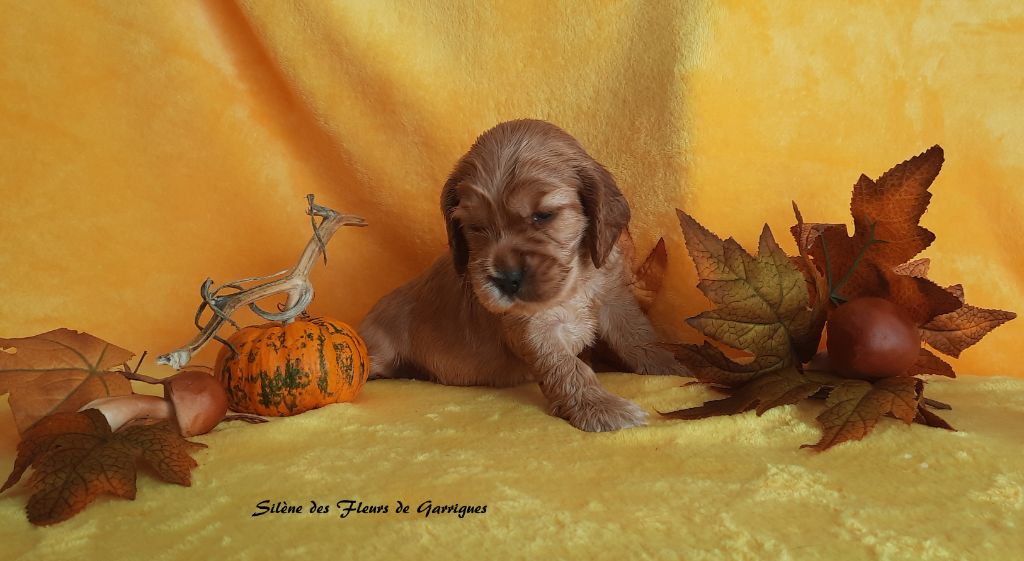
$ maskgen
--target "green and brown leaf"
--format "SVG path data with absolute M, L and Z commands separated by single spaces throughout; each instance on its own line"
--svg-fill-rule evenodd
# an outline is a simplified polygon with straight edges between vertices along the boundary
M 676 345 L 672 347 L 678 359 L 691 368 L 698 380 L 729 386 L 742 384 L 762 374 L 792 367 L 804 359 L 798 349 L 817 347 L 821 329 L 813 327 L 814 311 L 811 306 L 804 276 L 779 247 L 766 224 L 762 231 L 757 257 L 750 255 L 732 238 L 723 241 L 682 211 L 677 211 L 689 252 L 696 266 L 699 279 L 698 287 L 715 307 L 687 320 L 690 325 L 706 336 L 727 346 L 749 353 L 753 358 L 748 362 L 735 362 L 711 345 Z
M 699 406 L 662 414 L 667 417 L 690 420 L 722 415 L 732 415 L 755 409 L 758 416 L 775 407 L 798 403 L 837 382 L 834 377 L 802 372 L 792 365 L 783 369 L 770 372 L 756 377 L 737 387 L 719 389 L 730 395 L 726 398 L 707 402 Z

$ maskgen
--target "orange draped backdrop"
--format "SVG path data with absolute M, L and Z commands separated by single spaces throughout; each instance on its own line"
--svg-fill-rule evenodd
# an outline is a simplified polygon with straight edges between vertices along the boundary
M 1012 1 L 867 3 L 734 1 L 718 2 L 388 2 L 156 1 L 2 1 L 0 12 L 0 336 L 25 336 L 62 326 L 85 330 L 126 348 L 160 354 L 190 339 L 198 286 L 207 276 L 221 282 L 291 267 L 309 236 L 304 195 L 313 192 L 323 204 L 367 217 L 369 229 L 344 229 L 329 245 L 330 264 L 316 267 L 314 311 L 356 324 L 378 297 L 417 273 L 446 248 L 437 195 L 447 173 L 478 133 L 502 120 L 520 117 L 547 118 L 572 132 L 616 175 L 634 210 L 633 233 L 642 254 L 664 235 L 671 255 L 667 286 L 652 315 L 667 338 L 696 339 L 682 320 L 704 308 L 672 208 L 683 207 L 714 231 L 751 247 L 765 221 L 792 252 L 787 235 L 795 199 L 811 222 L 848 221 L 849 190 L 861 172 L 873 177 L 938 142 L 947 159 L 923 224 L 939 235 L 931 249 L 932 277 L 941 284 L 964 283 L 969 303 L 1014 310 L 1022 299 L 1024 119 L 1019 61 L 1024 59 L 1024 4 Z M 1023 375 L 1013 364 L 1014 343 L 1024 336 L 1024 321 L 1004 325 L 954 364 L 961 373 Z

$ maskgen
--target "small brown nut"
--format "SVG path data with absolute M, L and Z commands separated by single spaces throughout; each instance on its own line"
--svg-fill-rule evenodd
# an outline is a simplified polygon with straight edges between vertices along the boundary
M 908 371 L 916 362 L 920 353 L 921 339 L 917 327 L 903 309 L 888 300 L 874 297 L 863 297 L 842 304 L 832 312 L 827 325 L 827 346 L 829 359 L 833 368 L 844 376 L 869 380 L 885 377 L 906 375 Z
M 201 371 L 182 371 L 163 381 L 165 389 L 165 398 L 172 403 L 181 435 L 185 437 L 208 433 L 224 419 L 228 409 L 228 400 L 225 390 L 213 376 Z

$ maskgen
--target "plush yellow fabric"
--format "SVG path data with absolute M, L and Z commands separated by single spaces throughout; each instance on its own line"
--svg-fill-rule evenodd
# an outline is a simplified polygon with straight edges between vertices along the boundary
M 318 294 L 312 310 L 356 324 L 376 299 L 420 271 L 446 248 L 438 198 L 446 174 L 479 133 L 502 120 L 521 117 L 547 118 L 572 132 L 616 175 L 634 210 L 633 231 L 641 254 L 666 235 L 671 258 L 667 286 L 651 314 L 667 338 L 695 339 L 682 320 L 704 308 L 672 208 L 683 207 L 714 231 L 751 246 L 766 221 L 789 250 L 790 200 L 797 200 L 811 221 L 848 221 L 849 190 L 861 172 L 873 176 L 938 142 L 948 156 L 923 223 L 939 235 L 926 254 L 934 258 L 933 277 L 942 284 L 964 283 L 970 303 L 1013 310 L 1022 299 L 1021 231 L 1024 113 L 1020 109 L 1018 60 L 1024 59 L 1024 4 L 1017 2 L 834 3 L 720 2 L 284 2 L 268 1 L 28 2 L 0 0 L 0 195 L 0 334 L 17 337 L 69 325 L 139 351 L 165 352 L 189 339 L 199 283 L 208 276 L 222 282 L 291 267 L 309 234 L 304 195 L 315 192 L 322 203 L 367 217 L 370 229 L 342 231 L 330 246 L 331 262 L 314 273 Z M 1018 376 L 1012 349 L 1024 333 L 1024 321 L 1001 327 L 954 365 L 962 372 Z
M 652 420 L 650 426 L 613 433 L 587 434 L 543 413 L 540 390 L 529 386 L 500 390 L 446 387 L 415 381 L 371 382 L 357 400 L 257 426 L 227 424 L 198 439 L 210 447 L 195 454 L 200 463 L 190 489 L 162 483 L 143 472 L 135 502 L 103 498 L 77 517 L 55 527 L 33 528 L 24 517 L 27 490 L 18 486 L 0 501 L 0 539 L 6 560 L 93 559 L 234 559 L 245 561 L 278 559 L 439 560 L 520 559 L 855 560 L 1018 560 L 1024 546 L 1024 468 L 1024 379 L 968 377 L 929 384 L 928 393 L 955 406 L 943 415 L 961 431 L 956 433 L 885 419 L 867 439 L 818 453 L 797 448 L 821 435 L 814 420 L 821 404 L 782 407 L 759 418 L 753 414 L 697 421 Z M 697 386 L 682 387 L 679 378 L 613 374 L 601 376 L 607 387 L 653 411 L 693 405 L 713 394 Z M 487 506 L 483 513 L 422 515 L 415 511 L 427 499 L 434 505 Z M 389 506 L 388 513 L 340 515 L 335 503 L 346 500 Z M 253 516 L 262 500 L 303 506 L 303 513 Z M 13 428 L 0 422 L 0 468 L 13 460 Z M 306 512 L 313 500 L 332 509 L 323 515 Z M 408 514 L 394 512 L 398 500 L 411 507 Z
M 983 2 L 590 2 L 525 0 L 504 2 L 148 1 L 0 1 L 0 336 L 25 336 L 67 325 L 153 357 L 189 340 L 201 280 L 225 281 L 289 268 L 310 235 L 304 196 L 369 219 L 370 228 L 342 230 L 329 245 L 330 262 L 313 272 L 318 294 L 311 311 L 357 324 L 376 299 L 421 270 L 446 248 L 437 195 L 450 168 L 480 132 L 505 119 L 544 118 L 565 127 L 614 173 L 634 209 L 633 233 L 641 255 L 664 235 L 671 255 L 667 283 L 651 315 L 666 338 L 695 340 L 682 320 L 704 308 L 672 209 L 685 208 L 711 229 L 751 246 L 766 221 L 790 252 L 791 199 L 815 222 L 848 221 L 849 190 L 861 172 L 873 176 L 938 142 L 948 158 L 923 224 L 937 233 L 932 277 L 941 284 L 964 283 L 971 304 L 1014 310 L 1022 299 L 1024 128 L 1019 63 L 1024 57 L 1024 2 Z M 5 557 L 174 559 L 224 553 L 242 558 L 408 558 L 430 546 L 437 556 L 469 559 L 522 557 L 664 558 L 681 551 L 686 559 L 1012 559 L 1022 544 L 1022 381 L 966 378 L 934 384 L 934 397 L 958 404 L 949 419 L 965 431 L 955 434 L 886 422 L 870 440 L 818 455 L 795 448 L 815 438 L 813 405 L 698 423 L 656 422 L 649 428 L 589 436 L 543 414 L 535 387 L 490 390 L 445 388 L 410 382 L 371 384 L 358 401 L 260 427 L 225 426 L 209 437 L 192 490 L 157 484 L 144 476 L 138 502 L 103 501 L 69 523 L 45 530 L 30 528 L 23 518 L 24 489 L 0 498 L 0 537 Z M 488 504 L 483 516 L 249 517 L 263 498 L 302 503 L 311 499 Z M 1024 325 L 1019 319 L 999 329 L 953 364 L 962 373 L 1021 377 L 1015 353 Z M 606 376 L 611 388 L 654 408 L 691 405 L 705 395 L 697 388 L 678 389 L 679 379 Z M 11 466 L 16 439 L 5 408 L 0 411 L 0 468 Z M 212 363 L 213 345 L 197 361 Z

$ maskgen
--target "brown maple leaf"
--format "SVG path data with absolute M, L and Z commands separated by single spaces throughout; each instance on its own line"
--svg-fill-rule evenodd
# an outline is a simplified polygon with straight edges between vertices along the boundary
M 935 235 L 918 224 L 932 196 L 928 189 L 941 169 L 944 154 L 938 145 L 894 167 L 874 181 L 863 175 L 854 186 L 851 207 L 855 233 L 849 235 L 845 224 L 806 224 L 799 222 L 791 230 L 802 252 L 807 252 L 826 277 L 831 300 L 838 303 L 858 297 L 871 296 L 887 298 L 903 307 L 919 326 L 937 316 L 958 309 L 961 304 L 946 291 L 917 272 L 928 264 L 915 263 L 912 267 L 908 262 L 932 243 Z
M 857 380 L 848 380 L 841 383 L 831 390 L 826 401 L 826 409 L 816 418 L 823 426 L 823 435 L 817 443 L 801 446 L 819 450 L 823 450 L 843 442 L 861 439 L 869 433 L 883 416 L 890 414 L 908 424 L 912 423 L 919 414 L 923 385 L 921 380 L 911 377 L 891 377 L 877 380 L 873 383 Z
M 28 518 L 33 524 L 46 525 L 57 523 L 74 516 L 100 495 L 109 494 L 130 499 L 135 498 L 137 462 L 141 461 L 150 466 L 162 480 L 189 487 L 191 470 L 198 465 L 189 452 L 206 446 L 185 440 L 170 422 L 128 425 L 112 433 L 104 416 L 94 408 L 82 412 L 53 414 L 42 419 L 24 433 L 13 471 L 0 491 L 5 490 L 19 481 L 27 468 L 35 470 L 27 483 L 34 489 L 27 506 Z
M 1001 310 L 979 308 L 965 303 L 961 307 L 951 312 L 936 317 L 921 327 L 922 339 L 933 348 L 949 356 L 958 357 L 966 349 L 975 344 L 996 327 L 1017 317 L 1015 313 Z M 961 285 L 955 285 L 947 288 L 948 292 L 963 302 L 965 294 Z
M 75 411 L 96 398 L 133 393 L 129 381 L 120 373 L 109 370 L 125 363 L 135 354 L 88 334 L 63 328 L 25 338 L 0 339 L 0 349 L 8 349 L 0 354 L 0 395 L 10 393 L 9 402 L 19 433 L 23 433 L 39 419 L 56 412 Z

